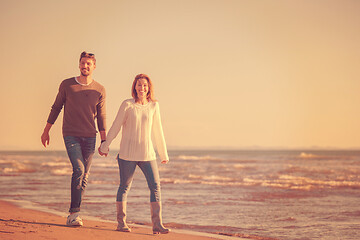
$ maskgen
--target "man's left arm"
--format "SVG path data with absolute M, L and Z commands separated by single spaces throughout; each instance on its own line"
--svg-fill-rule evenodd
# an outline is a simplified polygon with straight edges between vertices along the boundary
M 96 107 L 97 107 L 97 121 L 98 129 L 100 133 L 101 141 L 105 141 L 106 139 L 106 99 L 106 93 L 104 88 L 103 87 L 102 91 L 99 101 Z

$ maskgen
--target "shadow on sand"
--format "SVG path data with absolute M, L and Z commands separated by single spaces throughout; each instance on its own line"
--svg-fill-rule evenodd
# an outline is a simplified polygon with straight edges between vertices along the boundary
M 72 228 L 91 229 L 101 231 L 116 231 L 116 230 L 98 226 L 93 227 L 81 226 L 83 227 L 75 226 L 69 226 L 61 224 L 51 223 L 37 222 L 27 221 L 12 219 L 4 219 L 0 218 L 0 222 L 3 222 L 7 224 L 17 223 L 26 224 L 38 225 L 49 226 L 59 227 L 66 228 Z M 142 235 L 153 236 L 153 234 L 140 233 L 136 233 L 132 232 L 132 234 Z M 1 231 L 0 232 L 1 233 L 13 233 L 15 232 Z M 18 226 L 12 226 L 15 227 L 20 227 Z

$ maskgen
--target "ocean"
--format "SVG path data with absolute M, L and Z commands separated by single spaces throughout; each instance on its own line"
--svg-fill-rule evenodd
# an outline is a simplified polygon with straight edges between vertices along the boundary
M 228 236 L 262 240 L 347 239 L 360 239 L 360 151 L 249 151 L 177 150 L 169 152 L 170 160 L 169 164 L 159 164 L 162 191 L 163 211 L 163 221 L 167 227 L 220 234 Z M 69 206 L 70 196 L 71 166 L 65 151 L 43 151 L 0 152 L 0 199 L 20 200 L 34 203 L 50 210 L 67 213 Z M 89 182 L 82 204 L 82 215 L 116 221 L 115 201 L 119 180 L 119 175 L 115 152 L 111 152 L 107 159 L 96 154 L 93 159 Z M 144 176 L 138 168 L 128 198 L 128 222 L 133 223 L 150 225 L 149 191 Z

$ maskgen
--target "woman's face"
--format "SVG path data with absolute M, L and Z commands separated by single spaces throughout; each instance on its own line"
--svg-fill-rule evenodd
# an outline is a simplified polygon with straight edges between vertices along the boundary
M 147 94 L 149 90 L 148 82 L 147 79 L 141 78 L 142 79 L 138 79 L 136 85 L 135 89 L 136 89 L 137 94 L 138 98 L 146 98 Z

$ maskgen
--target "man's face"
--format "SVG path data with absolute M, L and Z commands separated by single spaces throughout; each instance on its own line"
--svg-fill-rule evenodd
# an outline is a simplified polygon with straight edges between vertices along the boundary
M 91 75 L 94 70 L 96 67 L 96 66 L 91 58 L 87 58 L 85 57 L 81 59 L 79 64 L 79 68 L 82 76 L 87 76 Z

